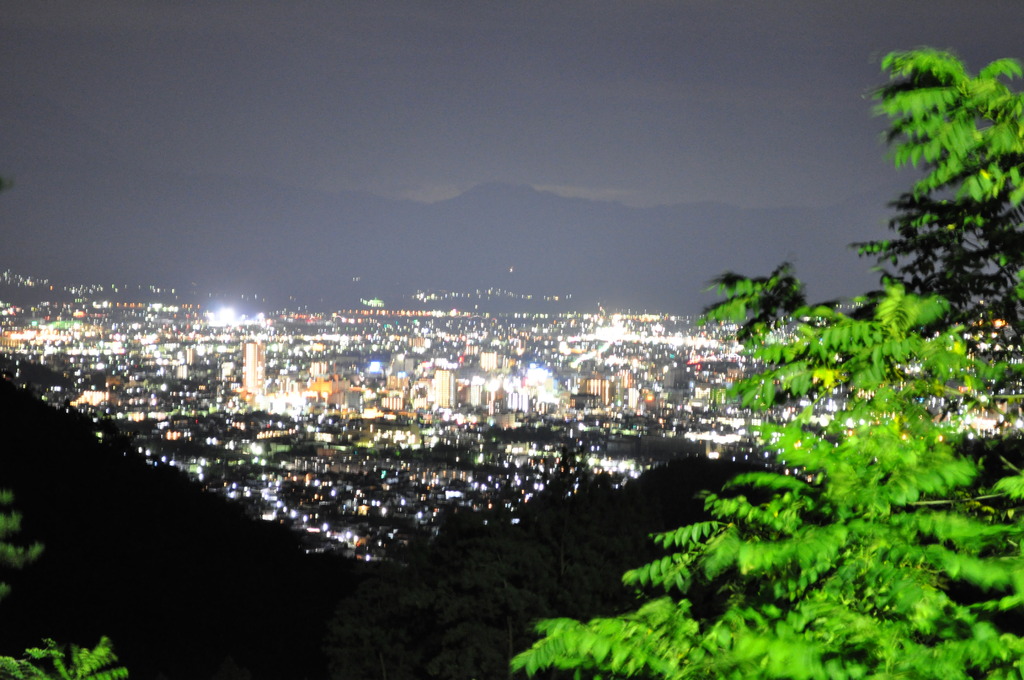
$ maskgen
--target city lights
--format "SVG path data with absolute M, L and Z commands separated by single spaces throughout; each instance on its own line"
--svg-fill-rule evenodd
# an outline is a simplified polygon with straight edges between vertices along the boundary
M 63 380 L 40 387 L 46 400 L 131 424 L 137 447 L 152 464 L 174 467 L 206 488 L 244 506 L 252 516 L 300 531 L 307 550 L 339 552 L 364 559 L 386 557 L 404 535 L 432 535 L 451 510 L 515 509 L 548 488 L 565 450 L 586 454 L 581 462 L 587 475 L 608 475 L 616 489 L 654 464 L 681 455 L 749 457 L 756 444 L 750 437 L 755 416 L 727 400 L 727 387 L 747 370 L 729 325 L 697 327 L 690 318 L 664 315 L 544 314 L 476 315 L 353 310 L 318 316 L 285 312 L 246 319 L 228 305 L 212 311 L 164 304 L 127 304 L 85 299 L 81 302 L 19 309 L 2 318 L 3 344 L 17 361 L 43 362 Z

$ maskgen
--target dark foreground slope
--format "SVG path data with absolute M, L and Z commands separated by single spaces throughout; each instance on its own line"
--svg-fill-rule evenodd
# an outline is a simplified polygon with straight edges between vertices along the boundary
M 351 563 L 302 554 L 284 528 L 252 521 L 218 497 L 206 495 L 172 469 L 147 467 L 141 459 L 123 453 L 124 443 L 101 444 L 94 424 L 73 411 L 54 410 L 0 379 L 0 487 L 14 490 L 16 509 L 25 517 L 20 542 L 38 541 L 46 545 L 42 558 L 22 571 L 1 574 L 14 590 L 0 605 L 0 654 L 17 654 L 45 638 L 91 646 L 107 634 L 134 679 L 206 680 L 245 677 L 225 672 L 234 664 L 248 670 L 254 680 L 327 677 L 323 642 L 337 678 L 378 676 L 384 661 L 391 677 L 463 679 L 502 676 L 511 655 L 529 645 L 537 617 L 612 615 L 632 603 L 635 595 L 621 585 L 621 573 L 655 555 L 648 534 L 703 518 L 699 490 L 716 489 L 742 467 L 704 459 L 685 459 L 647 473 L 636 483 L 616 492 L 596 481 L 568 499 L 555 488 L 528 508 L 515 526 L 496 514 L 453 517 L 438 540 L 411 555 L 408 567 L 367 565 L 355 572 Z
M 622 584 L 622 573 L 662 554 L 649 539 L 649 534 L 707 518 L 699 492 L 705 489 L 718 489 L 745 466 L 702 458 L 681 459 L 647 472 L 636 482 L 614 490 L 607 479 L 556 475 L 538 497 L 517 509 L 514 518 L 501 510 L 450 516 L 436 541 L 410 549 L 404 565 L 378 564 L 353 595 L 340 602 L 325 645 L 334 679 L 377 678 L 392 680 L 466 680 L 507 677 L 510 658 L 536 641 L 535 624 L 541 618 L 570 617 L 579 619 L 620 614 L 635 606 L 636 593 Z M 701 594 L 701 602 L 716 597 L 714 593 Z
M 20 542 L 39 541 L 46 547 L 40 560 L 20 572 L 5 571 L 2 576 L 14 589 L 0 605 L 0 653 L 16 655 L 48 636 L 62 642 L 93 646 L 101 635 L 109 635 L 132 678 L 145 680 L 162 674 L 172 680 L 212 677 L 229 657 L 255 678 L 312 678 L 324 676 L 321 648 L 325 620 L 351 585 L 348 563 L 304 555 L 284 528 L 252 522 L 219 498 L 204 494 L 173 470 L 148 468 L 140 459 L 97 441 L 92 423 L 75 413 L 52 409 L 0 379 L 0 487 L 14 490 L 16 509 L 24 516 Z

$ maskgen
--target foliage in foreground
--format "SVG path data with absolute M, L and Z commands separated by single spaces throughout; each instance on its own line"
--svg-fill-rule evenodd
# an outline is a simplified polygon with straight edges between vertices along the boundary
M 27 649 L 21 659 L 0 655 L 0 680 L 120 680 L 128 677 L 127 669 L 114 665 L 117 659 L 109 639 L 103 637 L 92 650 L 73 645 L 66 653 L 51 639 L 44 640 L 44 647 Z M 38 558 L 43 547 L 36 543 L 28 547 L 17 546 L 7 541 L 20 529 L 20 516 L 16 513 L 0 513 L 0 565 L 7 568 L 21 568 Z M 12 493 L 0 490 L 0 507 L 12 504 Z M 8 585 L 0 582 L 0 599 L 10 591 Z
M 66 652 L 52 640 L 46 639 L 42 648 L 31 648 L 25 651 L 25 658 L 16 660 L 9 657 L 0 657 L 0 678 L 16 680 L 122 680 L 128 677 L 128 671 L 123 667 L 115 666 L 117 659 L 109 639 L 103 636 L 94 649 L 81 648 L 74 644 Z
M 892 79 L 876 93 L 878 112 L 891 120 L 888 136 L 896 166 L 910 165 L 926 170 L 916 182 L 893 203 L 897 213 L 890 223 L 892 238 L 859 245 L 862 254 L 878 257 L 880 263 L 893 269 L 885 274 L 904 283 L 913 292 L 942 295 L 951 304 L 953 321 L 967 323 L 1005 321 L 997 330 L 1015 337 L 1021 319 L 1021 272 L 1024 267 L 1024 95 L 1013 91 L 1002 79 L 1022 76 L 1021 64 L 1011 59 L 996 60 L 974 76 L 953 55 L 928 49 L 890 54 L 883 62 Z
M 27 547 L 16 545 L 8 541 L 21 529 L 21 516 L 15 512 L 0 512 L 0 567 L 19 569 L 37 559 L 42 551 L 42 546 L 37 543 Z M 13 494 L 7 490 L 0 490 L 0 508 L 10 507 L 13 503 Z M 0 599 L 4 598 L 10 591 L 10 586 L 6 583 L 0 582 Z
M 802 292 L 785 267 L 758 281 L 729 275 L 719 281 L 727 299 L 709 313 L 712 319 L 742 319 L 748 351 L 766 368 L 736 386 L 743 405 L 764 411 L 788 405 L 792 417 L 759 428 L 762 444 L 777 454 L 778 468 L 739 476 L 730 483 L 735 495 L 710 494 L 706 502 L 713 519 L 656 536 L 667 556 L 625 574 L 625 583 L 648 594 L 647 602 L 626 615 L 583 622 L 561 618 L 540 623 L 544 638 L 514 660 L 513 667 L 533 675 L 546 668 L 573 670 L 576 677 L 739 678 L 1020 678 L 1024 673 L 1024 567 L 1020 547 L 1024 529 L 1018 514 L 1024 493 L 1019 436 L 1007 431 L 1019 397 L 994 392 L 1020 375 L 1013 352 L 987 352 L 979 338 L 991 338 L 1003 320 L 1021 302 L 1019 255 L 1013 221 L 1024 197 L 1020 179 L 1024 129 L 1020 97 L 992 84 L 1001 76 L 1021 73 L 1013 62 L 998 62 L 973 79 L 950 55 L 925 51 L 889 56 L 893 84 L 880 92 L 893 118 L 898 162 L 923 160 L 929 172 L 910 195 L 957 207 L 942 217 L 896 222 L 902 238 L 873 250 L 886 257 L 910 257 L 881 292 L 858 300 L 847 314 L 832 305 L 802 306 Z M 946 267 L 957 279 L 933 287 L 959 294 L 951 301 L 929 294 L 928 267 Z M 940 253 L 925 251 L 939 225 L 947 237 Z M 1002 132 L 985 125 L 990 113 L 1006 123 Z M 976 253 L 979 230 L 988 230 L 989 244 Z
M 1024 494 L 1024 477 L 1018 472 L 999 480 L 991 492 L 978 488 L 979 463 L 960 453 L 967 417 L 988 406 L 984 378 L 992 369 L 968 357 L 959 327 L 929 338 L 913 330 L 946 312 L 941 300 L 910 297 L 895 287 L 875 306 L 872 318 L 857 319 L 826 308 L 798 310 L 804 320 L 789 343 L 765 345 L 756 355 L 774 366 L 744 383 L 739 390 L 749 406 L 769 406 L 784 396 L 803 397 L 808 403 L 793 421 L 764 427 L 760 435 L 776 450 L 785 470 L 749 473 L 734 479 L 731 486 L 757 488 L 767 499 L 710 495 L 706 505 L 715 519 L 657 536 L 658 543 L 672 553 L 625 575 L 628 584 L 664 593 L 627 616 L 583 623 L 562 619 L 541 624 L 547 637 L 515 661 L 533 675 L 541 667 L 573 668 L 616 676 L 844 678 L 873 677 L 1018 677 L 1024 641 L 1000 627 L 999 615 L 1024 605 L 1024 566 L 1019 551 L 1024 525 L 1008 517 Z M 815 423 L 811 403 L 829 398 L 839 386 L 852 392 L 850 400 L 824 427 Z M 953 390 L 961 408 L 938 418 L 932 405 Z M 686 597 L 698 587 L 712 587 L 716 596 L 702 602 Z M 984 505 L 994 493 L 1011 505 Z

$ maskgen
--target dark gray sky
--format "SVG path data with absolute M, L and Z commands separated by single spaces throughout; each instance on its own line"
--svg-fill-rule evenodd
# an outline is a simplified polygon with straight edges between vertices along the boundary
M 56 173 L 128 172 L 136 176 L 224 177 L 326 192 L 353 190 L 424 201 L 444 200 L 484 181 L 523 184 L 567 196 L 616 200 L 634 207 L 716 200 L 742 207 L 827 206 L 890 186 L 892 196 L 908 183 L 887 162 L 869 92 L 881 83 L 880 58 L 889 51 L 924 45 L 954 49 L 975 70 L 995 57 L 1024 57 L 1024 1 L 632 0 L 373 0 L 351 1 L 209 0 L 0 0 L 0 172 L 21 184 L 45 179 L 57 205 L 75 193 L 60 191 Z
M 867 94 L 881 80 L 877 61 L 886 51 L 926 44 L 956 50 L 977 67 L 999 56 L 1024 56 L 1024 1 L 864 1 L 584 0 L 282 2 L 275 0 L 150 2 L 134 0 L 0 2 L 0 64 L 4 100 L 36 104 L 31 150 L 49 153 L 55 163 L 68 153 L 97 154 L 144 171 L 152 167 L 202 174 L 252 175 L 319 189 L 361 189 L 384 195 L 434 200 L 486 181 L 524 183 L 572 195 L 618 199 L 634 205 L 717 200 L 749 206 L 833 203 L 889 180 Z M 16 176 L 21 162 L 17 148 L 5 109 L 0 164 Z M 67 149 L 68 135 L 80 135 L 82 148 Z

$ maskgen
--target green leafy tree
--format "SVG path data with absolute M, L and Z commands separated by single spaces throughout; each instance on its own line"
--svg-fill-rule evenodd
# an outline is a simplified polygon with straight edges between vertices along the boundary
M 229 654 L 222 662 L 216 673 L 211 678 L 211 680 L 252 680 L 251 673 L 246 669 L 238 665 Z
M 746 348 L 764 370 L 736 384 L 743 405 L 778 416 L 777 405 L 797 406 L 795 418 L 769 417 L 757 435 L 777 459 L 775 468 L 740 475 L 705 502 L 712 519 L 656 536 L 666 555 L 625 575 L 625 582 L 647 596 L 640 608 L 620 616 L 589 620 L 553 619 L 538 625 L 544 637 L 512 664 L 532 676 L 542 669 L 567 669 L 579 677 L 736 678 L 1020 678 L 1024 673 L 1024 643 L 1019 625 L 1024 607 L 1023 525 L 1016 516 L 1024 497 L 1018 433 L 1008 428 L 1006 414 L 1018 397 L 992 391 L 1020 371 L 1013 355 L 976 353 L 974 316 L 983 300 L 1000 300 L 1000 316 L 1022 299 L 1013 258 L 1024 258 L 1024 248 L 1004 253 L 1010 273 L 996 276 L 1000 253 L 978 266 L 966 265 L 942 286 L 925 278 L 928 265 L 967 247 L 976 235 L 942 253 L 928 253 L 915 232 L 908 232 L 899 252 L 879 245 L 878 253 L 910 258 L 899 272 L 921 294 L 933 287 L 942 295 L 912 294 L 891 279 L 881 292 L 856 300 L 849 311 L 834 305 L 805 306 L 798 286 L 784 268 L 760 280 L 728 275 L 718 281 L 726 300 L 709 311 L 709 318 L 742 321 Z M 923 199 L 949 189 L 960 213 L 950 230 L 968 234 L 983 230 L 996 202 L 1003 206 L 1000 219 L 1019 210 L 1024 191 L 1019 189 L 1020 160 L 1006 133 L 977 128 L 980 109 L 943 118 L 935 112 L 959 97 L 973 106 L 1015 98 L 998 87 L 998 75 L 1021 72 L 1012 62 L 997 62 L 972 79 L 952 56 L 926 51 L 890 55 L 885 62 L 896 82 L 880 94 L 894 119 L 892 139 L 918 140 L 933 171 L 912 192 Z M 990 423 L 1003 456 L 977 456 L 978 422 Z M 1012 235 L 1000 233 L 984 249 L 1014 248 Z M 933 86 L 952 78 L 957 95 Z M 837 407 L 833 413 L 819 407 L 830 400 Z M 960 296 L 956 275 L 970 292 Z M 1014 134 L 1021 136 L 1019 107 Z M 939 226 L 921 222 L 923 233 Z
M 422 643 L 434 633 L 428 622 L 430 618 L 432 590 L 416 570 L 390 563 L 375 566 L 376 574 L 363 582 L 357 591 L 342 602 L 335 616 L 329 623 L 324 649 L 332 678 L 356 678 L 388 680 L 414 680 L 420 676 L 426 661 Z
M 0 680 L 118 680 L 128 677 L 128 671 L 122 667 L 113 665 L 117 659 L 109 640 L 104 636 L 92 650 L 72 645 L 66 653 L 52 640 L 44 640 L 44 647 L 27 649 L 22 659 L 0 656 Z M 9 539 L 20 530 L 21 516 L 14 512 L 0 513 L 0 566 L 8 568 L 21 568 L 38 558 L 42 551 L 42 546 L 36 543 L 26 547 L 10 543 Z M 14 496 L 8 491 L 0 491 L 0 507 L 11 506 Z M 0 599 L 8 593 L 10 589 L 7 583 L 0 583 Z
M 115 665 L 117 660 L 109 639 L 103 636 L 93 649 L 83 648 L 73 645 L 66 650 L 56 644 L 53 640 L 46 639 L 42 648 L 31 648 L 25 651 L 25 659 L 15 660 L 8 658 L 0 658 L 0 677 L 15 680 L 122 680 L 128 677 L 127 669 Z
M 498 678 L 507 676 L 511 657 L 529 641 L 530 622 L 550 611 L 548 601 L 551 563 L 550 552 L 499 514 L 484 524 L 471 517 L 455 536 L 439 538 L 438 552 L 444 554 L 444 570 L 437 569 L 428 580 L 435 585 L 433 606 L 436 626 L 440 632 L 437 646 L 432 652 L 426 666 L 430 677 L 445 680 L 460 680 L 477 677 Z
M 886 273 L 915 293 L 939 294 L 951 303 L 954 318 L 973 324 L 998 320 L 1008 322 L 1002 328 L 1012 332 L 1021 318 L 1019 289 L 1024 261 L 1024 210 L 1020 207 L 1024 194 L 1024 95 L 1012 90 L 1007 82 L 1022 75 L 1020 63 L 1007 59 L 994 61 L 974 76 L 952 54 L 931 50 L 890 53 L 882 63 L 891 76 L 888 84 L 877 91 L 878 111 L 892 120 L 887 137 L 897 166 L 913 165 L 923 171 L 919 180 L 895 202 L 896 216 L 889 222 L 894 238 L 861 244 L 861 253 L 874 256 L 892 269 Z
M 8 541 L 19 532 L 21 524 L 21 516 L 15 512 L 0 512 L 0 567 L 19 569 L 38 558 L 42 551 L 42 546 L 38 543 L 27 547 L 14 545 Z M 13 494 L 6 490 L 0 490 L 0 508 L 5 508 L 11 506 L 13 499 Z M 10 592 L 9 584 L 0 582 L 0 600 Z

